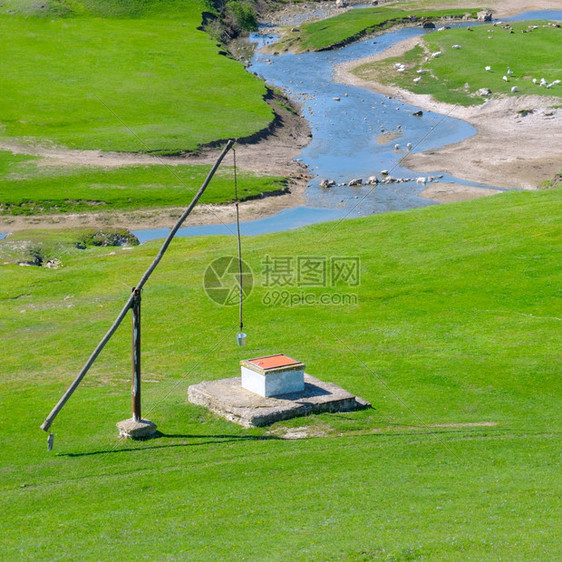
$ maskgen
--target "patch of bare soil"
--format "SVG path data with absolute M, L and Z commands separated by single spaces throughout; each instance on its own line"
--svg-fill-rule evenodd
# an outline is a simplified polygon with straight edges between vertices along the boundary
M 419 194 L 425 198 L 444 203 L 465 201 L 489 196 L 502 192 L 499 190 L 489 189 L 450 183 L 435 183 L 427 187 L 427 188 Z
M 383 133 L 378 135 L 376 140 L 378 144 L 386 144 L 393 141 L 402 136 L 402 132 L 386 132 L 388 133 Z
M 560 103 L 559 97 L 523 96 L 490 99 L 480 106 L 464 107 L 450 105 L 433 100 L 430 96 L 417 94 L 394 87 L 360 79 L 352 73 L 353 68 L 361 64 L 402 54 L 411 49 L 420 41 L 417 37 L 397 44 L 380 54 L 340 65 L 336 68 L 335 77 L 337 81 L 371 89 L 404 101 L 428 111 L 432 111 L 465 120 L 477 128 L 478 134 L 464 141 L 433 151 L 411 153 L 402 160 L 403 165 L 419 172 L 446 172 L 463 179 L 505 188 L 534 189 L 544 180 L 552 178 L 562 167 L 562 110 L 551 108 Z
M 307 426 L 291 427 L 282 427 L 271 430 L 267 434 L 276 436 L 282 439 L 293 440 L 323 437 L 333 437 L 353 435 L 364 435 L 372 433 L 385 433 L 403 431 L 421 431 L 431 429 L 466 429 L 488 427 L 494 427 L 499 424 L 496 422 L 487 421 L 483 422 L 465 422 L 433 424 L 414 426 L 392 426 L 377 428 L 358 430 L 354 430 L 341 433 L 336 432 L 333 428 L 325 424 Z
M 320 425 L 304 426 L 288 428 L 283 427 L 267 432 L 271 435 L 274 435 L 282 439 L 291 440 L 295 440 L 316 437 L 326 437 L 334 435 L 333 429 L 329 426 L 321 424 Z

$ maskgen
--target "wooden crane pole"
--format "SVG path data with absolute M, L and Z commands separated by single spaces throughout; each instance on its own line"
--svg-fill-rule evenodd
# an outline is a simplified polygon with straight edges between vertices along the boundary
M 175 235 L 185 220 L 198 202 L 227 153 L 234 145 L 235 141 L 230 138 L 201 186 L 189 205 L 169 233 L 157 255 L 136 286 L 111 327 L 98 344 L 73 382 L 49 414 L 40 427 L 47 432 L 58 414 L 79 385 L 105 346 L 116 331 L 130 309 L 133 311 L 133 336 L 132 340 L 133 366 L 132 398 L 133 406 L 133 420 L 141 421 L 141 392 L 140 333 L 140 318 L 141 292 L 148 279 L 159 263 Z

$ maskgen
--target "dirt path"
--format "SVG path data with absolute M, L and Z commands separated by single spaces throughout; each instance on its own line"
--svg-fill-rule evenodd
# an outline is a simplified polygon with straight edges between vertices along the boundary
M 243 202 L 240 207 L 242 220 L 257 219 L 303 203 L 303 193 L 310 176 L 306 166 L 294 160 L 310 140 L 308 122 L 302 117 L 276 106 L 277 124 L 266 136 L 255 142 L 243 142 L 236 145 L 237 164 L 241 169 L 259 174 L 268 174 L 288 177 L 290 193 L 279 196 L 267 196 L 262 199 Z M 213 164 L 222 149 L 203 149 L 200 154 L 174 157 L 161 157 L 131 153 L 104 152 L 97 150 L 75 150 L 43 144 L 31 145 L 0 140 L 0 150 L 7 150 L 17 154 L 27 154 L 41 157 L 40 166 L 95 166 L 106 169 L 134 165 L 150 164 L 172 166 L 191 164 Z M 184 208 L 161 208 L 134 212 L 103 212 L 34 216 L 0 216 L 0 232 L 10 232 L 30 228 L 71 228 L 84 226 L 99 227 L 117 226 L 136 229 L 173 226 Z M 234 205 L 198 205 L 190 219 L 189 225 L 216 224 L 234 221 Z M 228 155 L 224 163 L 232 165 Z

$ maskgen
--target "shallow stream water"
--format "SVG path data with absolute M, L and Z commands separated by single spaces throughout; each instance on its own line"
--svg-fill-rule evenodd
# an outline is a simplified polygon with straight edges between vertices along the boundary
M 242 234 L 258 234 L 295 228 L 314 223 L 436 204 L 418 195 L 425 187 L 413 181 L 407 183 L 379 184 L 375 187 L 367 185 L 356 187 L 340 186 L 328 189 L 320 188 L 320 181 L 326 178 L 342 183 L 358 177 L 365 179 L 386 169 L 395 178 L 415 178 L 418 174 L 401 166 L 400 161 L 406 152 L 406 143 L 412 143 L 414 151 L 433 149 L 464 140 L 477 132 L 466 122 L 426 111 L 421 118 L 412 115 L 418 108 L 365 89 L 333 82 L 333 70 L 336 65 L 383 51 L 397 42 L 427 33 L 418 26 L 384 34 L 374 39 L 368 39 L 337 50 L 297 55 L 291 53 L 275 56 L 258 52 L 260 47 L 276 39 L 272 36 L 252 35 L 250 39 L 256 43 L 258 48 L 252 59 L 249 70 L 259 75 L 270 85 L 283 89 L 290 98 L 300 103 L 304 114 L 311 126 L 312 138 L 299 158 L 315 176 L 309 183 L 305 193 L 306 205 L 285 210 L 267 218 L 241 223 Z M 184 227 L 178 232 L 179 236 L 234 233 L 233 224 Z M 133 231 L 141 242 L 166 235 L 167 229 Z M 398 138 L 384 144 L 378 143 L 377 138 L 383 132 L 400 134 Z M 441 181 L 461 181 L 445 175 Z M 394 144 L 399 144 L 402 150 L 396 152 Z M 441 175 L 438 169 L 434 175 Z

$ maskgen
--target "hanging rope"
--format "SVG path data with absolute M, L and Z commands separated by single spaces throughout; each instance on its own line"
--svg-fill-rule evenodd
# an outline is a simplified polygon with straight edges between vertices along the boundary
M 237 241 L 238 247 L 238 258 L 239 280 L 239 288 L 240 292 L 239 299 L 239 323 L 240 333 L 244 332 L 243 331 L 243 276 L 242 267 L 241 242 L 239 209 L 238 187 L 237 182 L 237 174 L 236 151 L 237 150 L 233 149 L 234 173 L 234 188 L 235 198 L 236 220 Z

